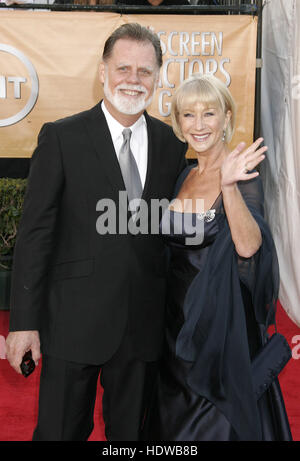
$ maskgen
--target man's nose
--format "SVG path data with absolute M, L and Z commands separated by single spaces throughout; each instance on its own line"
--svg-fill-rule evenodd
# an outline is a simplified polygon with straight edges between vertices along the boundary
M 130 83 L 135 84 L 140 83 L 140 78 L 138 70 L 133 69 L 128 75 L 127 78 L 128 83 Z

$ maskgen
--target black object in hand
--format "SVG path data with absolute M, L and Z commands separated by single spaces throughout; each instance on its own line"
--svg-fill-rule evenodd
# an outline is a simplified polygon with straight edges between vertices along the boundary
M 35 363 L 33 359 L 32 360 L 32 355 L 31 350 L 27 352 L 24 355 L 20 366 L 23 376 L 27 377 L 34 371 L 35 367 Z

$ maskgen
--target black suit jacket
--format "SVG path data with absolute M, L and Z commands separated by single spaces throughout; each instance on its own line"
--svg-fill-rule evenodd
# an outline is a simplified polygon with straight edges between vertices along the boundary
M 117 217 L 119 213 L 119 191 L 126 190 L 110 134 L 101 106 L 98 104 L 92 109 L 52 123 L 45 124 L 40 133 L 37 147 L 33 155 L 28 184 L 14 255 L 10 323 L 10 330 L 40 330 L 42 352 L 68 360 L 84 363 L 101 364 L 108 360 L 118 348 L 126 328 L 131 334 L 133 349 L 137 357 L 147 360 L 155 360 L 161 348 L 165 298 L 165 276 L 164 245 L 161 236 L 148 234 L 113 234 L 99 235 L 96 229 L 96 223 L 101 213 L 95 209 L 99 199 L 109 199 L 116 204 Z M 176 139 L 170 127 L 145 113 L 148 133 L 148 169 L 142 198 L 149 204 L 151 199 L 170 199 L 176 178 L 185 166 L 185 145 Z

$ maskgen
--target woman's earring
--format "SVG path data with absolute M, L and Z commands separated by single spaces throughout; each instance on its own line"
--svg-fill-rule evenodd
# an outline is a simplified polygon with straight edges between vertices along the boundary
M 224 143 L 226 136 L 226 132 L 227 131 L 223 130 L 223 135 L 222 140 Z

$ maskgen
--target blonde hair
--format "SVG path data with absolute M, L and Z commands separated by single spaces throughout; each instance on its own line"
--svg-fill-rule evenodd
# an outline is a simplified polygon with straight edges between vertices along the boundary
M 231 111 L 231 117 L 225 131 L 225 138 L 224 140 L 227 144 L 231 139 L 235 128 L 236 108 L 235 103 L 230 92 L 224 83 L 214 76 L 207 74 L 193 74 L 191 77 L 182 82 L 175 92 L 172 100 L 171 111 L 171 118 L 173 130 L 175 134 L 181 141 L 185 141 L 181 129 L 179 121 L 179 115 L 184 106 L 188 105 L 192 105 L 199 102 L 209 107 L 215 106 L 220 108 L 226 116 L 227 111 Z

